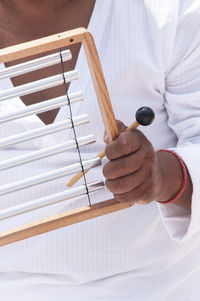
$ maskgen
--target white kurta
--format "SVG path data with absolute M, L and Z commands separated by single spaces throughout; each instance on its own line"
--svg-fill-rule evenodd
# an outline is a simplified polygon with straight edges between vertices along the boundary
M 0 249 L 0 300 L 41 301 L 65 300 L 70 301 L 108 301 L 112 300 L 159 301 L 200 301 L 199 279 L 200 275 L 200 204 L 199 200 L 200 190 L 200 161 L 199 157 L 200 149 L 200 30 L 200 0 L 173 1 L 149 0 L 97 0 L 89 26 L 97 45 L 116 117 L 128 125 L 133 121 L 136 110 L 145 104 L 153 108 L 156 114 L 156 120 L 151 126 L 141 129 L 151 141 L 156 149 L 163 148 L 174 148 L 185 162 L 191 175 L 193 183 L 192 214 L 174 205 L 159 205 L 155 202 L 145 206 L 136 205 L 128 209 L 58 230 L 4 247 Z M 76 64 L 82 81 L 71 84 L 70 91 L 76 91 L 81 88 L 86 96 L 84 104 L 73 104 L 73 114 L 88 112 L 91 118 L 91 125 L 86 129 L 78 129 L 79 134 L 89 129 L 96 135 L 98 143 L 91 148 L 85 147 L 83 157 L 89 158 L 103 148 L 102 140 L 103 130 L 91 82 L 82 51 Z M 4 171 L 1 175 L 1 184 L 6 183 L 64 166 L 75 159 L 76 153 L 71 152 L 49 159 L 44 159 L 13 170 Z M 17 204 L 65 189 L 66 178 L 54 182 L 27 189 L 23 192 L 17 192 L 1 198 L 0 208 Z M 52 206 L 1 222 L 0 226 L 2 230 L 20 224 L 64 211 L 84 203 L 85 198 Z M 62 141 L 71 136 L 69 132 L 23 144 L 0 152 L 1 160 Z M 32 116 L 0 126 L 2 137 L 15 132 L 19 132 L 44 125 L 36 116 Z M 18 97 L 0 104 L 0 112 L 4 113 L 24 106 Z M 60 110 L 56 121 L 66 118 L 68 109 L 64 107 Z M 111 195 L 106 191 L 92 197 L 93 202 Z M 12 83 L 5 80 L 0 83 L 0 89 L 8 89 Z M 98 176 L 96 171 L 91 171 L 88 175 L 88 181 Z

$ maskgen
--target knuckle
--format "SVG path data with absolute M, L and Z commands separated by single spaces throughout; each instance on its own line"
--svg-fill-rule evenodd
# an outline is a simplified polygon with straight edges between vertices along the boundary
M 113 167 L 112 169 L 112 163 L 110 160 L 109 162 L 105 164 L 102 170 L 102 173 L 105 178 L 110 179 L 110 177 L 111 177 L 113 172 L 112 171 Z
M 106 179 L 112 180 L 116 178 L 118 178 L 119 174 L 119 171 L 118 164 L 115 163 L 117 162 L 111 161 L 109 162 L 105 165 L 104 166 L 102 171 L 103 175 Z
M 118 144 L 119 142 L 120 149 L 122 153 L 122 154 L 126 154 L 130 152 L 131 146 L 130 144 L 127 140 L 127 136 L 122 134 L 121 134 L 118 139 Z
M 128 199 L 130 198 L 127 197 L 127 194 L 114 194 L 115 199 L 120 202 L 124 203 L 128 203 L 132 201 Z
M 115 180 L 106 180 L 106 182 L 105 183 L 109 191 L 113 193 L 118 193 L 117 188 L 117 184 L 116 186 Z
M 117 180 L 106 180 L 106 185 L 107 187 L 112 193 L 119 194 L 124 192 L 124 186 L 122 182 L 123 181 Z
M 105 182 L 105 184 L 108 190 L 112 192 L 113 192 L 113 183 L 109 180 L 107 179 Z
M 122 121 L 118 120 L 116 120 L 117 126 L 120 133 L 124 131 L 125 131 L 126 127 Z

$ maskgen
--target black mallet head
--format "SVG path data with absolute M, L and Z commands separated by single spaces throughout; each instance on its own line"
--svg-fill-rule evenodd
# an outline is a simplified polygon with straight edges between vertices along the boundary
M 136 121 L 141 125 L 146 126 L 150 125 L 153 121 L 155 117 L 155 115 L 152 109 L 148 107 L 143 106 L 145 107 L 143 107 L 139 108 L 136 113 Z

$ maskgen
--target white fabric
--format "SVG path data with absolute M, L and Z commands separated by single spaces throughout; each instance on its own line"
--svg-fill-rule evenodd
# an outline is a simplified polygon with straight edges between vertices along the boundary
M 200 70 L 199 66 L 200 42 L 200 4 L 198 0 L 173 1 L 149 0 L 138 1 L 134 0 L 97 0 L 89 27 L 95 38 L 116 116 L 128 125 L 133 121 L 135 112 L 140 106 L 147 105 L 153 108 L 156 114 L 156 120 L 151 126 L 141 129 L 152 142 L 155 148 L 171 148 L 176 150 L 186 163 L 193 182 L 192 214 L 174 205 L 158 205 L 154 202 L 145 206 L 136 205 L 128 209 L 58 230 L 4 247 L 0 249 L 0 300 L 42 301 L 67 300 L 72 301 L 123 300 L 150 301 L 173 301 L 178 300 L 199 301 L 200 297 L 199 279 L 200 273 L 200 207 L 199 196 L 200 192 L 199 177 L 200 161 L 198 157 L 200 145 L 200 136 L 198 128 L 200 124 L 199 104 L 200 94 Z M 103 128 L 82 50 L 77 63 L 80 81 L 73 83 L 70 88 L 71 92 L 82 89 L 85 95 L 84 104 L 73 104 L 73 115 L 85 112 L 90 114 L 91 122 L 89 126 L 78 129 L 78 133 L 93 132 L 97 138 L 97 144 L 84 148 L 83 158 L 91 157 L 102 149 Z M 77 159 L 75 151 L 26 165 L 22 168 L 2 172 L 1 180 L 2 184 L 60 167 Z M 33 187 L 21 192 L 17 192 L 1 199 L 1 208 L 17 204 L 65 189 L 66 179 L 60 179 L 52 183 L 42 184 L 39 189 Z M 66 202 L 1 222 L 0 226 L 2 230 L 47 216 L 59 213 L 86 203 L 88 199 L 84 198 L 70 202 Z M 71 131 L 43 139 L 36 140 L 30 144 L 22 144 L 17 147 L 1 151 L 1 160 L 61 141 L 72 136 Z M 2 136 L 39 126 L 43 123 L 35 115 L 0 127 Z M 6 112 L 23 105 L 19 98 L 0 103 L 0 112 Z M 92 196 L 93 203 L 111 196 L 105 191 Z M 67 108 L 63 107 L 58 114 L 57 121 L 65 118 L 68 114 Z M 87 176 L 89 182 L 99 177 L 99 173 L 93 169 Z M 12 83 L 4 81 L 0 84 L 2 89 L 6 89 Z

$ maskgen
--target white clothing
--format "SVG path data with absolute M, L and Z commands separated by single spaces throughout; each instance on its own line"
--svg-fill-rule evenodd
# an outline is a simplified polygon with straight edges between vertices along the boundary
M 116 117 L 128 125 L 132 123 L 136 110 L 143 105 L 151 106 L 156 114 L 156 120 L 151 126 L 140 128 L 156 148 L 172 148 L 183 158 L 189 170 L 193 183 L 192 214 L 174 205 L 159 205 L 155 202 L 145 206 L 136 205 L 128 209 L 58 230 L 7 246 L 0 249 L 0 300 L 43 301 L 65 300 L 97 301 L 124 300 L 147 301 L 200 301 L 200 291 L 198 279 L 200 275 L 200 204 L 199 199 L 200 191 L 199 178 L 200 161 L 198 157 L 200 150 L 200 58 L 200 4 L 199 0 L 167 1 L 155 0 L 97 0 L 90 23 L 89 28 L 95 39 L 99 53 Z M 103 147 L 102 137 L 104 132 L 84 56 L 81 50 L 77 64 L 81 81 L 71 84 L 70 92 L 82 89 L 85 96 L 84 104 L 73 104 L 73 115 L 85 112 L 89 113 L 91 120 L 90 126 L 76 129 L 80 135 L 89 129 L 97 136 L 97 144 L 84 148 L 83 159 L 97 154 Z M 26 165 L 22 168 L 11 169 L 2 173 L 1 182 L 2 184 L 64 166 L 76 159 L 75 151 Z M 66 179 L 59 179 L 54 184 L 48 183 L 6 196 L 0 202 L 0 208 L 14 205 L 65 189 Z M 56 214 L 86 203 L 86 198 L 68 203 L 68 201 L 1 222 L 0 226 L 2 230 L 37 219 Z M 72 135 L 68 132 L 46 139 L 40 139 L 5 150 L 1 150 L 1 160 L 33 150 L 45 145 L 64 140 Z M 11 122 L 0 127 L 2 136 L 43 125 L 38 117 L 34 116 Z M 24 106 L 18 97 L 0 104 L 0 113 Z M 111 197 L 109 192 L 105 191 L 91 197 L 93 202 Z M 62 107 L 56 121 L 64 119 L 68 114 L 67 107 Z M 96 169 L 88 173 L 88 181 L 98 178 Z M 0 89 L 6 89 L 12 84 L 5 79 L 0 85 Z

